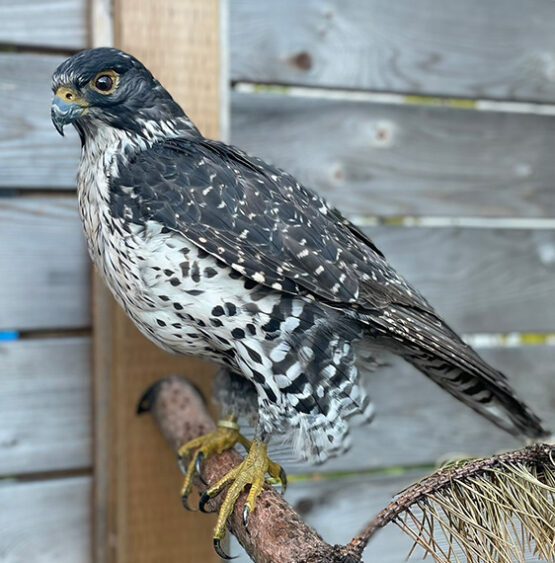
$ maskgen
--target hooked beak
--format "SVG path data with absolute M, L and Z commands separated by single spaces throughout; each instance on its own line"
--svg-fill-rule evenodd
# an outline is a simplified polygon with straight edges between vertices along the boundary
M 61 86 L 57 90 L 53 99 L 51 109 L 51 118 L 54 125 L 59 134 L 63 136 L 63 130 L 64 126 L 72 123 L 87 112 L 89 104 L 86 100 L 77 94 L 71 89 L 67 87 Z

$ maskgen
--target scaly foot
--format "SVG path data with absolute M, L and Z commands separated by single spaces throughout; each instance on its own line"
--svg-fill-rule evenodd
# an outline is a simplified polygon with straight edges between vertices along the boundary
M 246 485 L 250 485 L 250 489 L 243 511 L 243 522 L 247 527 L 249 514 L 254 511 L 257 499 L 264 486 L 266 474 L 281 483 L 282 495 L 285 490 L 287 483 L 285 472 L 280 466 L 269 459 L 267 453 L 267 446 L 264 442 L 254 439 L 248 454 L 241 464 L 231 471 L 201 495 L 199 506 L 200 510 L 204 512 L 204 505 L 229 485 L 226 495 L 219 512 L 216 526 L 214 532 L 214 547 L 219 556 L 226 560 L 231 558 L 221 549 L 221 541 L 225 534 L 226 523 L 233 510 L 238 497 Z
M 217 429 L 209 433 L 192 440 L 180 447 L 177 453 L 179 462 L 185 473 L 185 478 L 181 493 L 183 506 L 188 510 L 192 510 L 188 505 L 187 500 L 192 490 L 194 477 L 196 472 L 200 476 L 200 471 L 202 460 L 212 455 L 218 454 L 226 450 L 234 447 L 236 443 L 240 443 L 248 451 L 251 446 L 251 442 L 240 433 L 235 417 L 229 417 L 219 421 Z M 193 452 L 196 452 L 191 457 L 186 469 L 184 466 L 184 462 Z

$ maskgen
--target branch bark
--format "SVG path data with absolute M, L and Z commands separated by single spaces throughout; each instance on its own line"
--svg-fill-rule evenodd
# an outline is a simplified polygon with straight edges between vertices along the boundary
M 251 558 L 259 563 L 356 563 L 361 561 L 360 555 L 352 555 L 350 547 L 329 545 L 317 534 L 271 486 L 267 486 L 258 499 L 255 511 L 250 515 L 248 531 L 244 527 L 241 516 L 247 492 L 242 493 L 228 522 L 228 529 L 235 536 Z M 166 439 L 175 450 L 191 439 L 215 429 L 216 425 L 209 415 L 200 392 L 185 378 L 180 376 L 171 376 L 159 381 L 147 390 L 140 402 L 138 412 L 150 412 Z M 201 494 L 210 486 L 239 464 L 243 458 L 238 452 L 231 450 L 209 458 L 203 462 L 201 477 L 196 483 Z M 224 498 L 220 494 L 207 505 L 210 510 L 218 511 Z

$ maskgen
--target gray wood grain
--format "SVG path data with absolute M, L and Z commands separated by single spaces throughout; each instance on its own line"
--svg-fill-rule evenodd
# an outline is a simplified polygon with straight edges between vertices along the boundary
M 50 55 L 36 55 L 16 53 L 0 53 L 0 171 L 0 187 L 33 188 L 74 188 L 79 154 L 79 143 L 78 138 L 72 127 L 66 128 L 66 137 L 59 136 L 50 121 L 50 105 L 52 97 L 50 82 L 52 72 L 65 57 Z
M 455 329 L 466 332 L 554 331 L 555 327 L 555 308 L 548 306 L 555 291 L 555 230 L 512 230 L 498 229 L 375 227 L 367 230 L 392 263 L 413 285 L 421 290 Z M 85 250 L 74 197 L 63 197 L 4 198 L 0 200 L 0 240 L 11 241 L 0 249 L 0 329 L 23 329 L 89 326 L 89 262 Z
M 36 563 L 92 563 L 90 539 L 91 533 L 90 510 L 91 477 L 86 476 L 21 483 L 7 481 L 0 485 L 0 560 L 5 563 L 31 562 Z
M 431 228 L 386 226 L 365 229 L 390 262 L 408 281 L 422 292 L 453 328 L 465 332 L 549 332 L 555 330 L 555 308 L 552 297 L 555 293 L 555 230 L 541 230 L 477 229 L 448 227 Z
M 487 456 L 504 449 L 518 449 L 522 444 L 452 397 L 405 362 L 392 357 L 386 366 L 363 376 L 365 385 L 376 407 L 376 416 L 370 425 L 352 426 L 352 447 L 346 454 L 318 466 L 295 462 L 286 446 L 274 447 L 274 455 L 282 462 L 289 473 L 326 472 L 434 463 L 438 460 L 455 455 L 474 456 Z M 544 421 L 547 428 L 555 429 L 555 346 L 523 346 L 525 347 L 484 349 L 479 352 L 490 363 L 505 373 L 518 393 Z
M 507 217 L 555 217 L 554 177 L 555 117 L 465 110 L 448 108 L 393 105 L 266 94 L 235 93 L 232 97 L 232 142 L 251 153 L 262 157 L 292 173 L 308 186 L 319 191 L 346 213 L 387 216 L 392 215 Z
M 1 0 L 0 5 L 0 43 L 4 44 L 71 49 L 80 49 L 87 47 L 87 2 L 83 0 L 22 0 L 15 2 L 7 0 Z
M 61 197 L 10 197 L 0 198 L 0 297 L 0 330 L 24 330 L 51 328 L 75 328 L 90 326 L 89 282 L 89 263 L 74 196 Z
M 397 1 L 379 0 L 276 0 L 267 3 L 255 0 L 236 0 L 230 2 L 231 74 L 233 79 L 263 82 L 471 97 L 553 101 L 555 97 L 554 35 L 555 5 L 549 0 L 534 0 L 527 2 L 516 0 L 485 2 L 470 0 L 461 3 L 454 0 Z
M 59 470 L 83 469 L 91 466 L 92 427 L 91 416 L 91 370 L 90 338 L 84 337 L 50 338 L 9 342 L 0 342 L 0 368 L 1 378 L 0 409 L 0 476 Z

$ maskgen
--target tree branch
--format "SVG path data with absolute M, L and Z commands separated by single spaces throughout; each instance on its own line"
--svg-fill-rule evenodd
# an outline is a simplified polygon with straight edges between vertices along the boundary
M 251 558 L 260 563 L 269 563 L 279 561 L 285 563 L 356 563 L 361 561 L 360 556 L 353 557 L 345 546 L 332 546 L 326 543 L 269 484 L 258 498 L 255 511 L 250 515 L 248 531 L 244 527 L 241 516 L 247 493 L 242 493 L 228 522 L 228 530 L 234 534 Z M 215 429 L 216 425 L 209 415 L 200 392 L 184 377 L 172 376 L 157 382 L 144 394 L 138 408 L 139 413 L 149 411 L 167 440 L 175 450 L 190 440 Z M 233 449 L 204 460 L 201 477 L 196 483 L 201 493 L 235 467 L 243 460 L 242 456 Z M 219 511 L 224 495 L 219 495 L 208 503 L 208 509 Z

